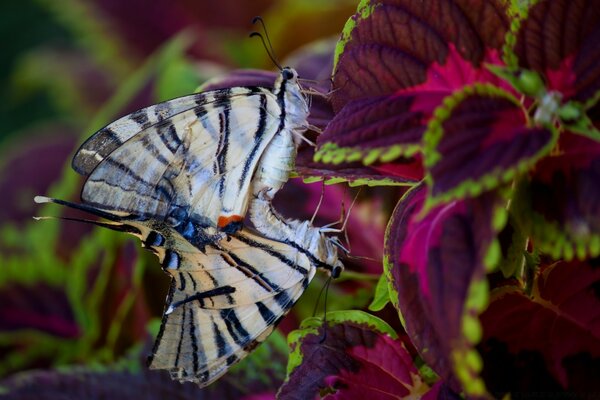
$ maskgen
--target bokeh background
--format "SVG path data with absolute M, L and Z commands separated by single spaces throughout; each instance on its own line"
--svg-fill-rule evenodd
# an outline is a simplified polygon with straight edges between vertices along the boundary
M 150 104 L 194 92 L 205 81 L 238 68 L 275 69 L 259 40 L 248 38 L 252 16 L 261 15 L 266 22 L 278 59 L 296 62 L 307 52 L 319 51 L 331 63 L 332 50 L 346 20 L 356 11 L 356 0 L 266 0 L 248 1 L 152 0 L 3 0 L 0 4 L 0 36 L 2 40 L 0 74 L 0 398 L 164 398 L 211 398 L 217 394 L 230 398 L 272 398 L 285 373 L 287 350 L 285 334 L 311 313 L 324 278 L 319 277 L 277 333 L 251 357 L 209 390 L 200 392 L 194 385 L 172 383 L 166 374 L 146 371 L 144 364 L 160 321 L 168 280 L 152 255 L 141 250 L 136 240 L 84 225 L 59 221 L 32 221 L 33 215 L 60 215 L 57 207 L 39 207 L 32 202 L 37 193 L 77 201 L 82 181 L 69 167 L 72 154 L 81 142 L 101 127 L 120 116 Z M 380 262 L 386 206 L 385 196 L 360 202 L 353 211 L 348 231 L 355 236 L 353 252 L 377 261 L 348 261 L 351 270 L 366 274 L 362 284 L 343 282 L 330 290 L 331 309 L 365 308 L 377 274 L 381 272 Z M 278 201 L 286 215 L 306 218 L 312 214 L 321 193 L 321 184 L 305 185 L 298 178 L 285 187 Z M 328 187 L 317 223 L 330 223 L 339 217 L 341 204 L 353 198 L 343 187 Z M 353 296 L 335 296 L 336 292 L 350 290 Z

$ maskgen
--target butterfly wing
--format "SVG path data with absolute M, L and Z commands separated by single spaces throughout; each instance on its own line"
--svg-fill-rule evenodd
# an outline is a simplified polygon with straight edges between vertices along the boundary
M 241 220 L 247 208 L 251 178 L 262 153 L 281 128 L 280 120 L 281 110 L 276 98 L 270 90 L 261 88 L 230 88 L 180 98 L 143 109 L 118 120 L 98 132 L 82 145 L 73 159 L 73 168 L 88 177 L 82 191 L 82 199 L 87 203 L 103 209 L 132 213 L 144 217 L 164 220 L 173 215 L 195 218 L 210 226 L 222 226 Z
M 179 248 L 178 263 L 171 262 L 167 270 L 174 276 L 167 301 L 168 305 L 150 363 L 150 368 L 169 370 L 173 378 L 182 381 L 193 381 L 204 387 L 226 372 L 230 366 L 243 358 L 270 334 L 276 324 L 292 307 L 314 276 L 315 268 L 308 256 L 292 246 L 256 235 L 244 229 L 227 241 L 222 241 L 219 245 L 207 246 L 205 253 L 197 251 L 188 253 Z M 169 265 L 168 260 L 163 259 L 163 265 Z M 157 249 L 159 253 L 165 250 Z

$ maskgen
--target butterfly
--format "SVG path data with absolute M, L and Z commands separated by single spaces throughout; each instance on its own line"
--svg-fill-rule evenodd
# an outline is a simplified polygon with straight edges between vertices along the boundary
M 150 369 L 166 369 L 174 380 L 195 382 L 202 387 L 213 382 L 265 340 L 302 294 L 314 276 L 317 268 L 323 269 L 332 277 L 338 277 L 344 268 L 337 254 L 336 242 L 306 221 L 286 220 L 274 211 L 268 198 L 263 196 L 254 197 L 250 211 L 256 220 L 267 217 L 273 234 L 285 234 L 284 238 L 269 236 L 244 227 L 222 240 L 205 244 L 203 250 L 196 247 L 164 221 L 137 219 L 98 209 L 93 206 L 39 196 L 34 199 L 39 203 L 54 203 L 88 212 L 105 220 L 74 220 L 87 222 L 114 230 L 129 233 L 141 239 L 143 246 L 158 256 L 164 270 L 172 277 L 161 326 L 149 363 Z M 210 231 L 216 228 L 205 228 Z
M 286 66 L 281 71 L 272 89 L 257 87 L 236 87 L 209 91 L 179 98 L 147 107 L 125 116 L 102 128 L 81 145 L 73 158 L 72 167 L 86 178 L 81 194 L 82 201 L 99 209 L 127 213 L 166 222 L 187 238 L 207 227 L 216 227 L 221 232 L 232 233 L 241 228 L 251 194 L 262 190 L 272 198 L 287 180 L 293 167 L 299 139 L 307 128 L 308 105 L 299 85 L 297 71 Z M 219 239 L 212 236 L 206 243 Z

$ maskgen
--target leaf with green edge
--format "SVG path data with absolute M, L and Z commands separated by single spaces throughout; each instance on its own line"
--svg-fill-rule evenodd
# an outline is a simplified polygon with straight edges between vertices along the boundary
M 481 336 L 478 314 L 484 309 L 487 303 L 488 288 L 485 276 L 486 271 L 496 266 L 500 258 L 500 248 L 496 236 L 506 222 L 506 214 L 501 197 L 491 191 L 476 198 L 454 202 L 434 208 L 423 214 L 426 191 L 424 185 L 409 190 L 399 202 L 390 220 L 385 242 L 386 272 L 391 284 L 390 296 L 398 296 L 392 301 L 397 307 L 407 332 L 413 343 L 426 363 L 456 390 L 475 396 L 485 394 L 485 386 L 479 375 L 482 363 L 474 348 Z
M 429 186 L 430 196 L 427 200 L 427 207 L 454 199 L 476 196 L 485 191 L 493 189 L 511 180 L 520 173 L 527 171 L 543 156 L 549 153 L 555 142 L 557 135 L 553 129 L 527 127 L 527 116 L 519 102 L 507 92 L 487 84 L 475 84 L 455 93 L 444 100 L 444 105 L 438 108 L 435 116 L 430 122 L 424 137 L 424 163 L 427 169 L 426 180 Z
M 368 309 L 375 312 L 381 310 L 390 302 L 390 298 L 388 288 L 388 282 L 385 274 L 382 274 L 379 279 L 376 286 L 375 291 L 374 297 L 372 303 L 369 305 Z
M 416 0 L 399 2 L 391 0 L 378 1 L 363 1 L 359 4 L 357 12 L 347 23 L 337 48 L 332 101 L 336 112 L 340 111 L 343 106 L 356 99 L 404 93 L 407 89 L 447 92 L 474 81 L 497 79 L 483 67 L 482 63 L 502 64 L 498 54 L 509 26 L 506 2 L 493 0 L 484 2 L 468 0 L 454 0 L 442 2 L 431 0 Z
M 591 107 L 600 97 L 600 66 L 597 61 L 600 57 L 600 49 L 597 44 L 600 40 L 600 8 L 595 0 L 559 0 L 545 1 L 541 0 L 534 2 L 524 15 L 511 27 L 511 31 L 507 38 L 506 58 L 509 65 L 539 72 L 545 79 L 548 90 L 559 91 L 565 100 L 575 100 Z
M 359 162 L 345 163 L 340 165 L 323 163 L 313 160 L 313 149 L 307 147 L 301 146 L 297 155 L 295 169 L 296 175 L 302 176 L 307 183 L 323 181 L 327 184 L 332 184 L 345 182 L 352 186 L 405 186 L 414 184 L 422 174 L 422 169 L 420 165 L 410 162 L 403 166 L 396 169 L 396 174 L 390 173 L 383 168 L 385 167 L 380 165 L 374 166 L 366 166 Z
M 482 63 L 501 64 L 499 50 L 508 27 L 507 4 L 502 1 L 475 2 L 470 0 L 434 1 L 406 1 L 361 1 L 355 15 L 349 19 L 336 49 L 333 89 L 331 99 L 336 115 L 318 141 L 317 160 L 328 163 L 362 161 L 366 166 L 375 162 L 389 162 L 404 158 L 411 158 L 420 151 L 421 137 L 434 110 L 444 97 L 466 84 L 477 82 L 492 82 L 502 86 L 506 84 L 484 67 Z
M 559 144 L 560 153 L 552 155 L 541 160 L 529 180 L 523 181 L 517 190 L 514 207 L 519 227 L 530 234 L 536 246 L 556 259 L 562 258 L 569 260 L 575 257 L 581 259 L 600 256 L 600 185 L 600 143 L 581 136 L 564 132 L 561 136 Z
M 401 157 L 412 157 L 421 150 L 421 141 L 427 122 L 436 106 L 441 103 L 446 93 L 433 92 L 378 96 L 354 100 L 348 103 L 337 113 L 317 140 L 318 150 L 315 155 L 315 161 L 337 164 L 358 161 L 368 165 L 376 161 L 389 162 Z
M 597 292 L 600 281 L 600 260 L 596 258 L 585 261 L 559 261 L 549 265 L 543 265 L 535 278 L 531 297 L 518 287 L 506 286 L 491 291 L 490 306 L 480 317 L 483 328 L 483 339 L 479 347 L 484 360 L 483 375 L 490 390 L 499 398 L 510 392 L 514 396 L 530 393 L 551 393 L 556 397 L 585 398 L 600 391 L 598 377 L 600 373 L 600 326 L 597 322 L 600 318 L 600 297 Z
M 326 332 L 321 318 L 313 318 L 306 320 L 298 331 L 292 332 L 288 339 L 292 352 L 288 367 L 288 377 L 278 394 L 278 398 L 293 399 L 302 399 L 313 398 L 327 394 L 333 399 L 354 398 L 368 394 L 371 398 L 388 399 L 410 396 L 421 396 L 428 392 L 429 388 L 422 380 L 411 356 L 393 330 L 383 320 L 361 311 L 341 311 L 328 313 Z

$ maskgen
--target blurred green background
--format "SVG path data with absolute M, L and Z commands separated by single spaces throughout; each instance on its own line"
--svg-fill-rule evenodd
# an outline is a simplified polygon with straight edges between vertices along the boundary
M 139 371 L 156 331 L 168 281 L 151 255 L 139 250 L 139 243 L 127 237 L 77 224 L 55 221 L 32 221 L 33 215 L 59 215 L 57 207 L 37 207 L 32 200 L 37 193 L 77 201 L 82 180 L 69 168 L 72 153 L 82 141 L 111 120 L 144 106 L 194 92 L 205 80 L 239 67 L 275 70 L 260 41 L 248 38 L 252 17 L 262 15 L 280 60 L 307 44 L 320 39 L 337 39 L 347 18 L 355 12 L 356 1 L 277 0 L 240 1 L 144 0 L 5 0 L 0 3 L 0 33 L 2 40 L 0 75 L 0 378 L 10 383 L 0 385 L 0 394 L 27 377 L 24 371 L 85 366 L 85 370 L 124 364 L 126 369 Z M 286 347 L 281 335 L 276 340 L 281 358 L 276 378 L 284 376 Z M 274 359 L 268 347 L 263 358 Z

